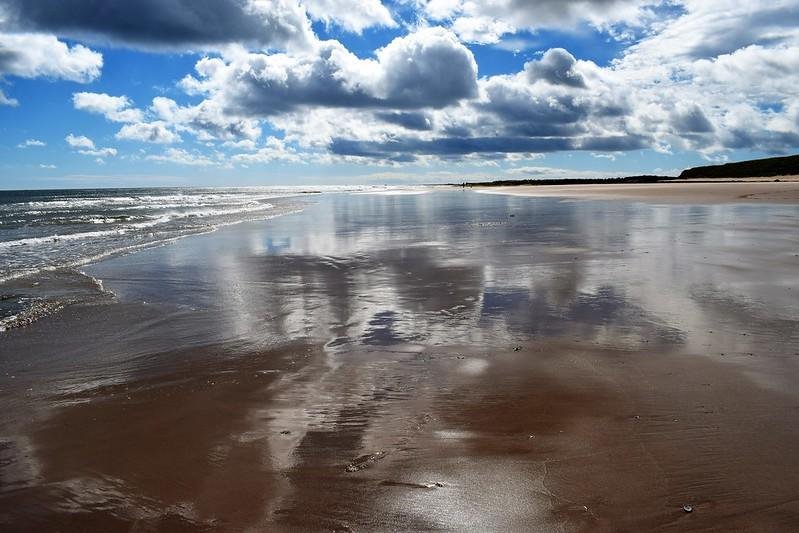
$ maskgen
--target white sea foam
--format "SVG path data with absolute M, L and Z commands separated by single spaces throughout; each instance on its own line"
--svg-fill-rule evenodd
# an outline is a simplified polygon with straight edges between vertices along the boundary
M 239 224 L 246 221 L 242 219 L 220 222 L 212 225 L 196 226 L 182 229 L 178 235 L 162 236 L 152 235 L 152 239 L 144 242 L 124 244 L 107 248 L 96 253 L 88 254 L 78 258 L 58 264 L 41 265 L 36 267 L 18 269 L 14 271 L 0 274 L 0 284 L 34 275 L 39 272 L 56 271 L 65 268 L 76 268 L 114 256 L 128 254 L 146 249 L 160 246 L 177 241 L 186 237 L 211 233 L 222 227 Z M 266 220 L 302 212 L 302 208 L 291 210 L 267 216 L 260 216 L 253 220 Z M 106 232 L 87 232 L 97 234 Z M 52 238 L 41 238 L 47 240 Z M 0 243 L 1 247 L 5 243 Z
M 61 241 L 70 241 L 92 239 L 112 235 L 123 235 L 132 231 L 159 226 L 178 219 L 201 218 L 236 215 L 268 210 L 274 208 L 273 204 L 260 204 L 231 208 L 195 210 L 165 214 L 147 221 L 130 224 L 126 224 L 114 229 L 61 234 L 55 233 L 51 235 L 5 241 L 0 242 L 0 249 L 4 249 L 22 246 L 34 246 L 55 243 Z M 88 219 L 81 222 L 97 224 L 115 220 L 102 217 Z
M 22 246 L 33 246 L 61 241 L 69 241 L 85 239 L 115 234 L 120 234 L 125 233 L 125 229 L 118 229 L 114 230 L 105 230 L 90 232 L 84 232 L 68 234 L 55 234 L 46 236 L 20 239 L 0 242 L 0 249 L 4 249 Z
M 429 190 L 419 187 L 364 186 L 326 186 L 314 187 L 300 186 L 215 189 L 87 191 L 19 194 L 4 198 L 0 206 L 0 283 L 14 279 L 30 276 L 41 271 L 75 267 L 111 256 L 157 245 L 187 236 L 212 231 L 218 227 L 256 219 L 273 218 L 279 199 L 326 193 L 420 194 Z

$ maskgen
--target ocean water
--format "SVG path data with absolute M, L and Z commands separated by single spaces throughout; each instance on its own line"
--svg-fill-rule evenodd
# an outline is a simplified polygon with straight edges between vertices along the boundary
M 302 194 L 302 190 L 293 191 L 266 189 L 247 190 L 225 189 L 127 189 L 121 190 L 26 191 L 0 192 L 0 282 L 21 277 L 46 269 L 76 266 L 115 253 L 187 235 L 206 232 L 220 226 L 245 220 L 263 218 L 275 212 L 277 199 Z
M 80 266 L 111 256 L 159 245 L 183 237 L 209 232 L 226 225 L 274 217 L 301 209 L 316 195 L 326 192 L 383 192 L 392 188 L 356 187 L 330 187 L 192 188 L 95 189 L 89 190 L 0 191 L 0 330 L 20 325 L 74 301 L 93 297 L 104 292 L 98 282 L 80 272 Z

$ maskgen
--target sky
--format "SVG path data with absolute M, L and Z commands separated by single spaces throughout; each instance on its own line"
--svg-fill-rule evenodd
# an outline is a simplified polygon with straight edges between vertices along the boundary
M 311 185 L 438 183 L 500 179 L 604 177 L 646 173 L 673 174 L 691 166 L 793 153 L 799 148 L 799 0 L 303 0 L 0 0 L 0 189 L 97 187 Z

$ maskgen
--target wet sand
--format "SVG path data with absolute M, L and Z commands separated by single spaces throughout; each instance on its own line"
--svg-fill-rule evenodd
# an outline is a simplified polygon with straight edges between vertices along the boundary
M 610 184 L 496 187 L 484 187 L 474 189 L 484 193 L 505 194 L 539 197 L 562 197 L 582 199 L 612 199 L 683 203 L 725 203 L 746 202 L 799 203 L 799 178 L 795 176 L 783 176 L 778 183 L 772 178 L 767 181 L 755 179 L 728 181 L 724 180 L 709 180 L 700 182 L 678 181 L 663 183 L 641 184 Z
M 799 210 L 787 205 L 651 206 L 620 202 L 581 202 L 451 192 L 409 196 L 327 196 L 301 214 L 231 228 L 92 266 L 88 271 L 116 294 L 116 300 L 68 307 L 59 314 L 5 334 L 0 343 L 0 525 L 4 531 L 199 531 L 632 531 L 655 530 L 781 531 L 799 528 L 798 426 L 799 287 Z

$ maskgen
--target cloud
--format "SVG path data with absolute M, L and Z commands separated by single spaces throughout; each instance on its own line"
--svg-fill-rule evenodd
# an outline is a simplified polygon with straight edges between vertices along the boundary
M 28 139 L 16 146 L 19 148 L 38 147 L 42 147 L 46 146 L 46 143 L 37 139 Z
M 10 75 L 26 78 L 45 77 L 87 83 L 99 77 L 103 64 L 103 56 L 80 44 L 69 46 L 51 35 L 27 33 L 0 33 L 0 75 Z
M 65 139 L 69 146 L 73 148 L 84 149 L 95 149 L 95 144 L 92 140 L 85 136 L 76 136 L 72 134 L 68 134 Z
M 15 107 L 19 105 L 18 100 L 9 97 L 0 89 L 0 105 L 10 106 L 11 107 Z
M 428 140 L 409 138 L 384 141 L 356 141 L 345 139 L 334 139 L 330 146 L 331 152 L 335 154 L 362 157 L 383 158 L 396 161 L 414 160 L 408 157 L 418 155 L 457 156 L 476 153 L 513 153 L 552 152 L 574 148 L 569 139 L 533 139 L 521 137 L 512 138 L 506 137 L 443 137 Z
M 206 94 L 226 112 L 241 116 L 267 117 L 292 111 L 303 106 L 323 106 L 331 108 L 372 108 L 407 109 L 440 108 L 477 95 L 477 66 L 472 53 L 449 32 L 441 28 L 426 28 L 395 40 L 376 52 L 376 59 L 360 59 L 336 41 L 324 41 L 312 54 L 243 54 L 226 61 L 220 58 L 205 58 L 195 66 L 200 78 L 188 77 L 181 84 L 189 93 Z
M 516 28 L 507 21 L 485 16 L 461 16 L 454 19 L 451 26 L 453 31 L 462 39 L 467 42 L 485 44 L 499 43 L 503 35 L 517 32 Z
M 607 171 L 600 171 L 580 170 L 541 166 L 525 166 L 521 167 L 517 167 L 507 170 L 506 174 L 512 176 L 516 179 L 537 179 L 541 180 L 552 179 L 573 179 L 577 178 L 586 179 L 601 179 L 613 177 L 618 177 L 619 172 Z
M 443 107 L 464 99 L 476 96 L 477 92 L 476 82 L 477 64 L 471 52 L 465 47 L 449 32 L 441 28 L 427 28 L 395 40 L 377 52 L 378 63 L 381 73 L 378 83 L 378 93 L 384 96 L 386 104 L 392 107 L 410 108 Z
M 672 146 L 687 150 L 697 150 L 708 158 L 723 151 L 743 148 L 776 153 L 791 151 L 797 147 L 797 127 L 785 127 L 791 123 L 788 110 L 799 94 L 799 1 L 787 0 L 766 3 L 737 0 L 683 0 L 680 14 L 664 22 L 648 36 L 626 50 L 606 71 L 621 91 L 626 91 L 634 109 L 628 120 L 628 129 L 652 136 L 655 149 L 669 151 Z
M 427 131 L 432 130 L 433 126 L 430 118 L 427 114 L 420 112 L 379 112 L 375 116 L 379 119 L 388 123 L 398 125 L 410 130 Z
M 120 140 L 129 140 L 152 143 L 163 144 L 168 144 L 180 142 L 180 136 L 168 129 L 166 123 L 159 121 L 149 123 L 138 123 L 128 124 L 122 127 L 115 137 Z
M 148 110 L 134 108 L 131 100 L 125 96 L 112 96 L 101 93 L 83 93 L 73 94 L 73 104 L 76 109 L 103 115 L 109 121 L 126 123 L 116 135 L 116 139 L 165 144 L 181 142 L 180 135 L 173 130 L 187 132 L 203 142 L 216 140 L 233 141 L 244 139 L 256 140 L 260 135 L 260 127 L 253 120 L 239 119 L 225 115 L 215 102 L 206 101 L 194 106 L 180 106 L 174 100 L 163 97 L 154 98 Z
M 293 0 L 146 0 L 140 5 L 114 0 L 102 1 L 103 17 L 87 12 L 87 6 L 100 6 L 100 0 L 80 0 L 71 11 L 55 0 L 0 0 L 6 8 L 4 30 L 48 32 L 77 39 L 157 50 L 200 50 L 206 54 L 176 86 L 186 94 L 135 104 L 128 96 L 79 91 L 72 97 L 75 108 L 119 124 L 118 140 L 166 144 L 197 140 L 197 150 L 171 148 L 144 159 L 196 166 L 347 161 L 390 166 L 409 162 L 460 161 L 478 165 L 496 165 L 501 158 L 514 161 L 556 151 L 584 151 L 600 156 L 647 148 L 663 152 L 693 150 L 710 159 L 734 149 L 786 152 L 799 144 L 799 0 L 777 0 L 769 3 L 738 0 L 491 0 L 409 0 L 391 4 L 393 12 L 378 0 L 308 0 L 301 5 Z M 103 57 L 80 45 L 60 42 L 54 35 L 14 33 L 38 36 L 32 41 L 10 41 L 0 33 L 0 73 L 84 80 L 98 76 Z M 507 41 L 530 39 L 543 53 L 511 72 L 494 73 L 509 63 L 498 61 L 481 77 L 473 54 L 463 41 L 495 43 L 513 34 Z M 329 26 L 327 32 L 361 32 L 370 27 L 400 27 L 403 34 L 370 53 L 359 47 L 375 40 L 370 32 L 352 51 L 338 40 L 319 40 L 311 30 L 310 19 Z M 578 55 L 586 24 L 604 33 L 604 38 L 631 39 L 625 44 L 613 43 L 616 59 L 597 64 Z M 543 46 L 563 31 L 532 33 L 542 28 L 571 29 L 567 41 L 579 43 L 569 49 Z M 96 57 L 100 57 L 95 74 L 88 68 L 64 68 L 64 57 Z M 110 155 L 117 149 L 91 145 L 74 147 L 85 154 Z M 0 92 L 0 104 L 14 103 Z M 49 47 L 58 59 L 49 64 Z M 494 47 L 487 56 L 505 53 Z
M 563 85 L 578 88 L 588 88 L 582 74 L 576 70 L 577 62 L 573 55 L 561 48 L 556 48 L 547 50 L 540 60 L 530 62 L 526 63 L 524 68 L 530 82 L 544 81 L 554 85 Z
M 718 120 L 717 144 L 724 149 L 758 149 L 766 152 L 785 153 L 799 146 L 799 125 L 794 118 L 790 117 L 792 106 L 788 107 L 780 113 L 765 114 L 758 108 L 742 102 L 726 108 Z M 789 126 L 792 121 L 793 127 Z
M 421 3 L 428 18 L 437 21 L 451 20 L 454 31 L 466 41 L 482 43 L 497 43 L 503 35 L 524 30 L 533 31 L 543 28 L 570 29 L 581 23 L 588 23 L 598 27 L 606 27 L 618 24 L 639 26 L 652 17 L 652 8 L 663 3 L 659 0 L 538 0 L 534 1 L 514 0 L 496 0 L 489 2 L 477 2 L 469 0 L 422 0 Z
M 231 161 L 240 164 L 262 164 L 277 161 L 299 163 L 304 161 L 302 157 L 293 149 L 287 146 L 283 140 L 274 137 L 270 137 L 265 141 L 265 146 L 252 153 L 236 154 L 231 157 Z
M 214 100 L 205 100 L 194 106 L 181 106 L 171 99 L 163 97 L 155 97 L 148 111 L 149 115 L 179 131 L 188 133 L 203 141 L 213 141 L 236 142 L 243 140 L 255 141 L 261 134 L 261 128 L 256 120 L 240 117 L 225 112 L 220 101 Z
M 56 165 L 52 164 L 39 164 L 39 167 L 43 169 L 56 169 L 57 167 Z
M 504 129 L 514 129 L 532 137 L 559 135 L 568 133 L 575 134 L 585 129 L 585 120 L 591 112 L 591 100 L 578 97 L 566 91 L 541 90 L 515 78 L 495 77 L 484 82 L 486 101 L 477 104 L 477 109 L 492 114 L 501 120 L 493 126 Z
M 117 155 L 118 151 L 114 148 L 97 148 L 99 149 L 84 150 L 80 150 L 77 152 L 83 155 L 91 156 L 99 158 L 108 157 L 113 157 Z
M 511 157 L 530 157 L 536 154 L 564 150 L 631 150 L 648 146 L 649 136 L 627 130 L 626 118 L 632 112 L 630 103 L 605 76 L 602 69 L 590 62 L 578 61 L 563 50 L 555 50 L 517 74 L 492 76 L 478 80 L 470 63 L 466 69 L 474 86 L 468 89 L 468 96 L 437 106 L 430 105 L 437 99 L 418 95 L 377 99 L 376 94 L 403 94 L 401 90 L 386 90 L 380 93 L 378 87 L 404 85 L 393 80 L 385 81 L 381 70 L 373 67 L 420 61 L 408 60 L 412 53 L 405 53 L 389 59 L 378 53 L 378 59 L 361 68 L 337 68 L 335 76 L 315 76 L 313 68 L 295 68 L 313 80 L 323 79 L 337 89 L 320 91 L 320 98 L 306 98 L 300 90 L 282 91 L 283 98 L 270 109 L 270 114 L 261 114 L 273 128 L 285 132 L 285 139 L 312 150 L 328 150 L 335 157 L 349 161 L 368 160 L 374 163 L 399 163 L 431 158 L 482 161 Z M 229 105 L 236 86 L 228 75 L 254 71 L 246 67 L 235 68 L 221 59 L 200 61 L 196 70 L 207 75 L 206 82 L 195 80 L 188 83 L 190 89 L 198 89 L 209 97 L 206 102 L 222 103 L 222 109 L 233 115 L 244 114 L 259 117 L 262 108 L 248 99 L 248 105 Z M 423 78 L 414 71 L 409 75 L 400 69 L 395 71 L 402 80 Z M 423 48 L 403 41 L 397 50 Z M 291 79 L 291 75 L 276 75 L 273 70 L 271 79 Z M 257 158 L 246 155 L 238 159 L 256 162 Z M 540 76 L 530 80 L 530 71 L 540 72 Z M 444 30 L 432 29 L 437 35 L 447 35 Z M 262 160 L 274 159 L 269 151 Z M 419 91 L 422 83 L 415 83 L 414 91 Z M 268 83 L 269 92 L 274 91 L 274 84 Z M 592 92 L 583 90 L 590 85 Z
M 697 60 L 691 65 L 690 69 L 697 84 L 719 86 L 738 91 L 742 94 L 760 99 L 779 100 L 797 91 L 796 82 L 796 73 L 799 73 L 799 37 L 795 43 L 787 43 L 771 47 L 752 45 L 741 48 L 731 53 L 718 56 L 714 58 Z
M 60 41 L 53 35 L 26 33 L 3 33 L 4 14 L 2 0 L 0 0 L 0 80 L 7 76 L 14 76 L 24 78 L 34 78 L 43 77 L 85 83 L 91 82 L 100 76 L 103 63 L 102 55 L 80 44 L 70 46 Z M 19 105 L 18 99 L 7 96 L 0 88 L 0 105 L 15 107 Z
M 607 67 L 576 58 L 564 48 L 550 49 L 519 72 L 478 78 L 467 61 L 458 69 L 451 69 L 453 61 L 430 61 L 430 41 L 446 42 L 452 34 L 441 28 L 428 28 L 397 39 L 375 54 L 375 59 L 358 59 L 337 42 L 326 42 L 315 55 L 298 56 L 250 54 L 245 57 L 206 59 L 197 64 L 199 79 L 187 78 L 183 86 L 217 104 L 224 114 L 265 120 L 298 147 L 327 150 L 336 158 L 393 164 L 434 159 L 471 161 L 523 157 L 555 151 L 586 151 L 594 153 L 615 153 L 650 148 L 664 153 L 676 149 L 695 150 L 708 157 L 725 150 L 740 148 L 785 151 L 796 145 L 798 109 L 790 104 L 799 96 L 797 42 L 787 33 L 771 45 L 749 45 L 727 54 L 706 58 L 664 57 L 663 47 L 646 44 L 694 14 L 689 10 L 672 16 Z M 466 73 L 458 90 L 440 90 L 424 81 L 438 73 L 452 81 L 452 71 Z M 457 43 L 446 50 L 457 50 Z
M 614 151 L 638 149 L 646 146 L 645 139 L 626 136 L 612 136 L 610 137 L 592 137 L 576 139 L 564 137 L 531 138 L 527 137 L 444 137 L 427 140 L 417 139 L 394 139 L 387 141 L 354 141 L 343 139 L 336 139 L 331 144 L 330 149 L 334 154 L 351 156 L 385 158 L 396 161 L 411 160 L 406 157 L 410 155 L 459 156 L 470 154 L 502 154 L 513 153 L 536 154 L 568 150 L 610 150 Z
M 673 111 L 671 115 L 671 122 L 677 133 L 708 133 L 713 131 L 714 127 L 708 119 L 700 107 L 695 104 L 689 104 L 679 103 Z
M 799 36 L 799 6 L 795 0 L 779 0 L 768 2 L 745 0 L 681 0 L 682 13 L 677 17 L 660 24 L 656 31 L 625 51 L 625 62 L 655 65 L 660 62 L 672 62 L 715 57 L 732 53 L 737 50 L 750 45 L 774 46 Z
M 117 155 L 117 150 L 114 148 L 98 148 L 92 140 L 85 136 L 76 136 L 72 134 L 68 134 L 65 139 L 67 143 L 71 148 L 76 149 L 79 154 L 96 157 L 112 157 Z
M 213 166 L 218 164 L 218 162 L 198 152 L 189 152 L 183 149 L 169 148 L 163 154 L 150 155 L 145 158 L 149 160 L 162 163 L 169 163 L 188 166 Z
M 80 92 L 73 94 L 73 104 L 75 109 L 103 115 L 109 121 L 126 123 L 143 121 L 143 115 L 141 111 L 132 107 L 132 103 L 130 99 L 125 96 L 112 96 L 102 93 Z
M 215 47 L 232 43 L 239 43 L 262 47 L 307 47 L 315 40 L 304 8 L 292 0 L 141 0 L 134 2 L 127 0 L 1 0 L 0 7 L 5 7 L 6 27 L 18 31 L 43 32 L 64 36 L 152 49 L 180 50 Z
M 309 14 L 313 19 L 321 21 L 328 25 L 333 24 L 352 32 L 361 33 L 364 29 L 375 26 L 396 27 L 397 25 L 388 9 L 378 0 L 304 0 L 303 4 Z

